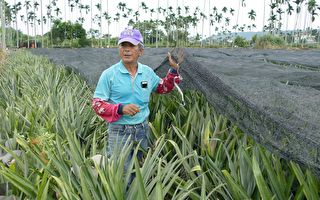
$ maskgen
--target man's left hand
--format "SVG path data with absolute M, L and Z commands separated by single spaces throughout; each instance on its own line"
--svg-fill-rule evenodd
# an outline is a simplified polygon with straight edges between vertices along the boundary
M 173 69 L 178 70 L 180 66 L 178 65 L 181 64 L 183 62 L 184 58 L 184 53 L 182 49 L 179 49 L 178 53 L 177 57 L 178 55 L 178 62 L 175 62 L 172 57 L 170 52 L 168 52 L 168 56 L 169 64 Z

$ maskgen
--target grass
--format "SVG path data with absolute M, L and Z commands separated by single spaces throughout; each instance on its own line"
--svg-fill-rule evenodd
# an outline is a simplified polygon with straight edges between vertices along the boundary
M 107 136 L 105 122 L 98 118 L 92 110 L 90 101 L 92 92 L 82 79 L 71 72 L 55 66 L 43 57 L 36 57 L 22 50 L 9 56 L 0 75 L 0 113 L 2 120 L 0 127 L 0 148 L 3 153 L 7 152 L 13 154 L 14 160 L 9 163 L 0 165 L 0 183 L 9 183 L 9 188 L 4 195 L 13 195 L 21 199 L 271 199 L 319 199 L 320 183 L 310 170 L 305 169 L 293 162 L 284 160 L 264 149 L 224 117 L 216 113 L 201 93 L 190 91 L 185 93 L 186 107 L 180 105 L 179 94 L 175 93 L 168 95 L 153 95 L 150 104 L 151 109 L 150 122 L 151 131 L 150 142 L 152 146 L 146 154 L 142 165 L 133 159 L 127 172 L 124 171 L 124 162 L 129 152 L 131 144 L 116 153 L 99 165 L 90 160 L 92 156 L 98 154 L 105 156 L 106 140 Z M 130 176 L 133 171 L 137 175 L 131 185 L 127 188 Z M 16 156 L 12 150 L 22 150 L 22 156 Z M 6 145 L 6 141 L 11 141 L 11 145 Z

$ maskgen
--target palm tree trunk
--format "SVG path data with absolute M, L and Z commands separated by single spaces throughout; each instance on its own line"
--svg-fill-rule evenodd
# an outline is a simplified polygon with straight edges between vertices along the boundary
M 100 42 L 100 47 L 102 47 L 102 0 L 100 0 L 100 35 L 99 33 L 100 36 L 99 38 Z
M 4 0 L 0 0 L 1 1 L 0 4 L 1 21 L 2 29 L 2 49 L 6 49 L 6 42 L 5 37 L 6 33 L 5 32 L 5 7 L 4 7 L 5 5 Z
M 300 16 L 301 11 L 298 13 L 296 13 L 295 23 L 294 28 L 293 37 L 296 38 L 295 36 L 297 28 L 297 26 Z M 299 36 L 298 37 L 298 41 L 299 43 L 300 36 Z M 301 5 L 296 5 L 299 6 Z M 298 36 L 299 34 L 298 32 Z
M 238 29 L 238 23 L 239 19 L 240 9 L 241 1 L 243 0 L 239 0 L 238 8 L 236 22 L 236 26 Z M 234 40 L 233 38 L 232 45 L 232 49 L 234 46 Z M 235 34 L 237 33 L 237 29 L 235 29 L 236 33 Z
M 140 9 L 139 11 L 140 7 L 140 0 L 138 0 L 138 9 L 137 7 L 138 11 L 139 15 L 140 13 Z M 140 30 L 140 23 L 138 23 L 138 30 Z M 137 24 L 137 21 L 136 22 Z M 144 40 L 144 42 L 145 42 L 145 41 Z
M 319 26 L 318 35 L 318 44 L 320 44 L 320 28 Z
M 169 36 L 170 26 L 170 22 L 167 23 L 169 23 L 167 33 L 167 49 L 169 46 Z M 168 15 L 169 11 L 168 12 L 169 5 L 169 1 L 167 0 L 167 11 L 166 9 L 167 13 L 167 16 L 169 16 L 169 13 Z
M 110 33 L 110 29 L 109 31 L 110 26 L 109 19 L 107 19 L 107 32 L 108 36 L 107 34 L 108 40 L 108 48 L 110 48 L 110 36 L 111 38 Z M 108 0 L 107 1 L 107 12 L 109 16 L 109 11 Z
M 50 26 L 49 24 L 50 30 L 51 44 L 52 49 L 53 47 L 53 35 L 51 26 L 52 24 L 52 17 L 50 17 L 50 23 L 49 21 Z
M 36 34 L 37 36 L 36 29 L 36 14 L 34 17 L 34 44 L 35 46 L 33 47 L 37 48 L 37 39 Z M 35 6 L 34 7 L 34 15 L 36 13 Z M 34 1 L 34 0 L 33 1 L 33 6 L 35 2 Z
M 176 26 L 176 47 L 178 47 L 179 43 L 179 32 L 178 34 L 179 24 L 178 25 L 179 21 L 177 21 Z M 176 2 L 176 9 L 178 9 L 178 0 Z
M 211 0 L 209 0 L 209 4 L 208 8 L 209 12 L 208 13 L 209 21 L 208 19 L 209 25 L 209 37 L 208 35 L 209 39 L 209 46 L 211 46 L 211 28 L 210 15 L 211 7 L 210 9 L 211 5 Z
M 203 47 L 204 33 L 204 16 L 202 16 L 202 34 L 201 43 L 201 47 Z M 204 0 L 203 10 L 205 10 L 206 0 Z
M 91 13 L 90 11 L 91 15 L 91 19 L 90 17 L 91 21 L 90 20 L 91 24 L 91 47 L 93 47 L 93 37 L 92 36 L 93 26 L 92 22 L 93 24 L 93 10 L 92 12 L 93 8 L 92 4 L 93 6 L 92 2 L 93 3 L 92 1 L 94 0 L 91 0 L 91 5 L 90 6 L 91 10 L 90 8 Z
M 157 14 L 156 29 L 156 48 L 158 48 L 158 39 L 159 35 L 158 28 L 159 14 L 159 10 L 157 10 Z M 158 0 L 158 4 L 157 8 L 159 8 L 159 0 Z
M 307 23 L 308 14 L 308 10 L 306 7 L 305 11 L 305 15 L 304 18 L 305 16 L 304 20 L 303 33 L 306 37 L 308 37 L 306 28 L 307 26 L 308 21 Z M 301 43 L 305 43 L 305 39 L 304 41 Z
M 43 13 L 42 0 L 40 0 L 40 10 L 41 24 L 41 33 L 42 37 L 41 38 L 41 43 L 42 47 L 41 45 L 42 48 L 44 44 L 44 40 L 43 27 Z
M 26 5 L 26 18 L 27 32 L 27 46 L 28 44 L 27 48 L 31 47 L 30 46 L 29 30 L 29 25 L 28 10 L 28 5 Z
M 14 47 L 14 40 L 13 33 L 12 29 L 9 30 L 10 36 L 10 46 L 13 47 Z M 13 20 L 12 22 L 12 28 L 14 25 Z
M 69 15 L 71 18 L 71 20 L 69 21 L 73 22 L 73 16 L 72 11 L 73 13 L 72 8 L 69 0 L 68 2 L 68 7 L 70 8 Z M 69 46 L 72 47 L 73 39 L 72 35 L 69 42 Z
M 66 0 L 64 0 L 64 22 L 67 22 L 66 17 L 67 9 L 67 5 Z M 66 29 L 65 27 L 64 35 L 63 46 L 67 45 L 66 44 L 65 39 L 66 41 Z
M 181 41 L 181 47 L 185 47 L 187 43 L 186 40 L 187 40 L 187 36 L 184 36 Z M 184 10 L 185 6 L 184 0 L 182 0 L 182 2 L 181 7 L 183 12 L 182 13 L 183 16 L 186 16 L 185 9 Z M 183 33 L 185 34 L 187 33 L 186 26 L 188 25 L 184 24 L 181 26 L 181 30 L 186 32 Z
M 286 27 L 285 31 L 286 29 L 285 34 L 285 43 L 289 42 L 288 41 L 288 23 L 289 19 L 289 15 L 287 12 L 286 23 Z
M 262 32 L 264 32 L 265 22 L 265 12 L 266 6 L 266 2 L 265 1 L 267 0 L 264 0 L 263 11 L 263 17 L 262 21 L 263 19 L 262 28 Z
M 16 47 L 19 48 L 19 36 L 18 25 L 17 10 L 16 4 L 17 6 L 16 1 L 17 0 L 14 0 L 15 9 L 15 13 L 16 23 L 15 24 L 16 28 L 15 26 L 16 30 Z

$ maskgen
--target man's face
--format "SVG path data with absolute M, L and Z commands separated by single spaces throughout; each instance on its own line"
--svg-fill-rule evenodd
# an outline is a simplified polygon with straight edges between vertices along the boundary
M 136 63 L 138 59 L 143 53 L 143 49 L 139 48 L 139 46 L 138 45 L 134 45 L 128 42 L 124 42 L 119 45 L 119 53 L 120 57 L 122 60 L 124 64 L 129 64 Z

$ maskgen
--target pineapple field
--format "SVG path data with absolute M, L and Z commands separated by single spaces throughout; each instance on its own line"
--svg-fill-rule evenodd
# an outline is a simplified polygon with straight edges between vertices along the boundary
M 106 140 L 108 136 L 105 122 L 96 115 L 91 107 L 92 90 L 102 70 L 109 66 L 110 62 L 118 60 L 115 49 L 102 50 L 80 49 L 51 49 L 57 56 L 47 53 L 47 57 L 37 56 L 27 51 L 19 50 L 6 55 L 0 66 L 0 114 L 1 118 L 0 135 L 1 158 L 0 167 L 0 195 L 12 199 L 319 199 L 320 183 L 316 174 L 319 164 L 318 148 L 305 159 L 316 158 L 305 162 L 294 149 L 287 146 L 303 145 L 305 141 L 290 140 L 280 149 L 277 142 L 281 136 L 279 132 L 273 137 L 267 132 L 256 133 L 269 130 L 269 125 L 259 129 L 260 118 L 251 118 L 261 114 L 271 126 L 275 120 L 274 130 L 280 127 L 283 134 L 300 124 L 293 120 L 285 127 L 280 114 L 274 118 L 272 111 L 279 108 L 265 108 L 266 112 L 262 112 L 252 97 L 248 102 L 242 100 L 251 95 L 252 90 L 247 90 L 254 82 L 247 81 L 247 87 L 234 86 L 238 83 L 231 80 L 246 79 L 240 72 L 227 79 L 228 65 L 224 65 L 220 55 L 232 54 L 240 66 L 246 67 L 244 57 L 234 52 L 211 52 L 208 56 L 218 56 L 213 59 L 225 72 L 210 73 L 198 79 L 206 70 L 209 59 L 196 54 L 198 50 L 185 50 L 188 55 L 182 66 L 183 85 L 185 105 L 182 105 L 181 95 L 177 92 L 167 95 L 153 95 L 150 104 L 151 114 L 149 120 L 151 132 L 150 142 L 151 148 L 146 152 L 144 161 L 140 163 L 136 158 L 131 161 L 128 171 L 124 171 L 124 164 L 132 144 L 128 144 L 124 149 L 116 151 L 111 157 L 106 157 Z M 142 58 L 141 62 L 150 65 L 160 74 L 167 70 L 165 55 L 169 49 L 152 50 Z M 291 80 L 300 76 L 306 70 L 297 64 L 293 68 L 294 72 L 289 74 L 291 78 L 284 86 L 298 87 L 294 90 L 298 96 L 302 86 Z M 307 90 L 310 94 L 303 99 L 313 115 L 320 110 L 313 110 L 310 99 L 319 100 L 319 92 L 316 85 Z M 310 124 L 305 124 L 304 130 L 313 130 L 304 134 L 314 134 L 314 143 L 318 143 L 319 131 L 311 119 Z M 239 103 L 233 114 L 227 104 L 231 102 Z M 277 68 L 277 78 L 283 80 L 285 73 Z M 262 77 L 273 74 L 270 67 L 260 77 L 263 83 Z M 292 133 L 292 138 L 300 134 L 301 128 Z M 305 146 L 306 151 L 314 147 L 312 142 Z M 135 177 L 130 185 L 130 176 L 134 171 Z M 319 73 L 317 68 L 311 75 L 316 77 Z M 280 51 L 277 62 L 282 62 Z M 248 111 L 242 113 L 240 121 L 238 117 L 242 110 Z M 272 67 L 275 63 L 266 62 L 261 60 Z M 266 58 L 273 55 L 264 52 Z M 282 91 L 275 91 L 278 96 Z M 224 113 L 222 105 L 226 105 Z M 41 49 L 43 53 L 49 50 Z M 252 52 L 249 57 L 258 52 Z M 97 163 L 96 156 L 100 155 Z M 287 65 L 282 66 L 287 69 Z

